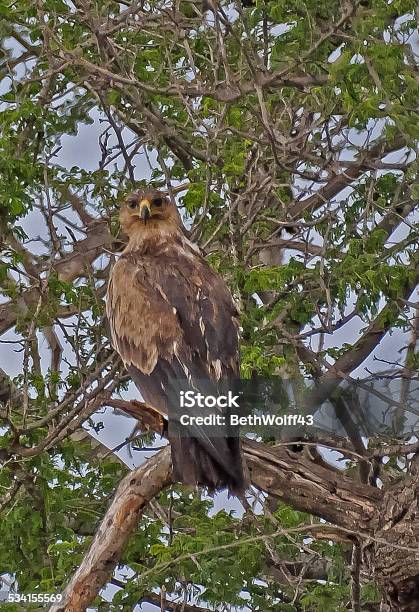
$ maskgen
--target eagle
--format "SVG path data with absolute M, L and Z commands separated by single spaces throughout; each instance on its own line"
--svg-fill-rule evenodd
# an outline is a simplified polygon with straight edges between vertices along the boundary
M 188 239 L 177 207 L 167 195 L 157 190 L 149 189 L 132 193 L 124 201 L 120 210 L 121 228 L 128 237 L 128 244 L 112 268 L 108 286 L 106 305 L 113 346 L 122 359 L 130 376 L 145 401 L 167 419 L 167 436 L 170 441 L 174 480 L 185 484 L 206 487 L 210 492 L 226 488 L 233 493 L 243 492 L 246 482 L 237 429 L 231 426 L 228 417 L 217 427 L 217 435 L 211 435 L 211 429 L 204 425 L 182 426 L 174 400 L 184 382 L 188 388 L 204 391 L 223 380 L 237 379 L 239 375 L 239 331 L 238 312 L 226 283 L 208 264 L 195 244 Z M 225 409 L 220 408 L 221 413 L 226 415 Z

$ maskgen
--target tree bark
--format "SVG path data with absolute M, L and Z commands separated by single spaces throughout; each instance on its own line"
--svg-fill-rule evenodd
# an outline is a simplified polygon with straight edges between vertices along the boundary
M 419 479 L 416 473 L 383 491 L 372 486 L 359 483 L 335 470 L 316 463 L 302 453 L 295 453 L 284 447 L 273 448 L 250 440 L 244 440 L 243 449 L 253 485 L 299 510 L 307 512 L 324 519 L 342 530 L 342 539 L 358 541 L 363 545 L 363 563 L 382 593 L 381 612 L 417 612 L 419 608 L 419 510 L 418 505 Z M 110 506 L 82 563 L 76 571 L 64 592 L 63 601 L 50 607 L 50 612 L 80 612 L 86 609 L 110 578 L 122 555 L 128 540 L 145 508 L 152 498 L 172 482 L 170 448 L 166 447 L 123 479 Z
M 377 509 L 377 514 L 379 522 L 374 534 L 374 541 L 364 548 L 364 561 L 382 594 L 381 612 L 417 612 L 419 608 L 419 509 L 418 505 L 419 483 L 419 476 L 415 473 L 389 487 Z
M 83 612 L 94 599 L 110 578 L 123 553 L 128 540 L 148 502 L 171 482 L 171 468 L 170 449 L 167 447 L 155 455 L 144 464 L 123 478 L 117 490 L 115 496 L 80 566 L 74 574 L 63 594 L 63 600 L 55 604 L 50 608 L 50 612 Z
M 296 509 L 322 518 L 333 524 L 357 533 L 361 530 L 366 533 L 371 533 L 378 524 L 377 505 L 382 500 L 382 492 L 377 488 L 355 482 L 353 479 L 335 471 L 332 467 L 329 469 L 312 461 L 301 453 L 295 453 L 284 447 L 271 448 L 266 445 L 247 440 L 242 444 L 253 484 Z
M 349 530 L 363 529 L 368 533 L 374 523 L 376 503 L 381 499 L 381 491 L 367 485 L 355 485 L 351 479 L 338 474 L 333 469 L 329 470 L 282 448 L 275 449 L 250 441 L 245 441 L 243 447 L 253 484 L 297 508 L 323 517 Z M 50 612 L 80 612 L 86 609 L 110 578 L 122 555 L 129 537 L 136 527 L 139 518 L 149 501 L 171 482 L 171 469 L 170 448 L 166 447 L 123 479 L 109 508 L 83 561 L 74 574 L 63 594 L 63 600 L 50 608 Z

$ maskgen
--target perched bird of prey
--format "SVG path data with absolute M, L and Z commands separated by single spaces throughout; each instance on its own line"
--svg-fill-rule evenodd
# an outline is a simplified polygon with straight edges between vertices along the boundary
M 132 379 L 141 393 L 143 399 L 168 418 L 168 436 L 171 446 L 174 480 L 192 485 L 203 485 L 214 491 L 226 487 L 233 492 L 243 491 L 244 479 L 239 438 L 227 419 L 221 427 L 221 435 L 212 436 L 204 425 L 183 430 L 171 407 L 176 383 L 185 379 L 194 388 L 200 389 L 206 380 L 215 382 L 239 376 L 238 326 L 238 313 L 224 279 L 210 268 L 197 247 L 186 236 L 177 208 L 164 193 L 153 190 L 135 192 L 127 197 L 121 208 L 120 219 L 122 228 L 129 238 L 128 244 L 112 269 L 107 296 L 107 311 L 114 347 L 122 358 Z

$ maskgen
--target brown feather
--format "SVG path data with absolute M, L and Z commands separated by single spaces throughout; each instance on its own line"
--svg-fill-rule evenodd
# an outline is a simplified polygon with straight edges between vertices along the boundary
M 170 392 L 189 377 L 192 382 L 237 377 L 239 373 L 238 327 L 237 310 L 224 280 L 214 272 L 181 230 L 180 218 L 175 206 L 165 198 L 153 211 L 152 200 L 160 197 L 157 192 L 132 194 L 129 206 L 124 206 L 121 212 L 121 224 L 131 240 L 112 270 L 107 297 L 107 312 L 112 334 L 112 341 L 144 399 L 169 417 L 169 433 L 175 477 L 184 483 L 205 485 L 214 490 L 228 485 L 230 490 L 241 490 L 244 486 L 243 470 L 237 433 L 226 426 L 225 437 L 211 438 L 203 429 L 195 428 L 185 434 L 173 414 L 169 399 Z M 143 215 L 145 203 L 150 202 L 150 213 L 145 222 L 139 215 L 140 203 L 135 209 L 135 197 L 141 204 Z

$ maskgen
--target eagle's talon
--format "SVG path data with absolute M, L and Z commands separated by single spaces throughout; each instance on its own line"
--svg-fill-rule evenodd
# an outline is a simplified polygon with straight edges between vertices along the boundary
M 238 312 L 228 288 L 221 276 L 211 269 L 197 247 L 186 236 L 176 203 L 166 194 L 150 188 L 130 194 L 121 207 L 120 216 L 121 226 L 129 241 L 121 256 L 113 266 L 108 286 L 106 306 L 114 347 L 127 366 L 127 372 L 145 399 L 154 402 L 161 412 L 147 403 L 133 402 L 127 412 L 143 422 L 145 427 L 162 435 L 165 430 L 171 445 L 171 453 L 178 480 L 185 484 L 204 485 L 212 490 L 225 487 L 234 492 L 245 491 L 245 478 L 237 431 L 233 436 L 230 428 L 225 427 L 223 438 L 210 438 L 205 428 L 200 426 L 193 430 L 193 436 L 178 435 L 190 431 L 179 422 L 172 432 L 165 417 L 171 415 L 173 397 L 185 375 L 198 389 L 201 380 L 209 378 L 215 383 L 222 378 L 237 378 L 239 371 Z
M 141 429 L 147 432 L 153 431 L 161 435 L 165 427 L 165 421 L 162 415 L 158 411 L 158 410 L 146 403 L 135 400 L 131 400 L 128 405 L 124 409 L 124 411 L 131 416 L 137 419 L 140 425 L 139 429 Z

